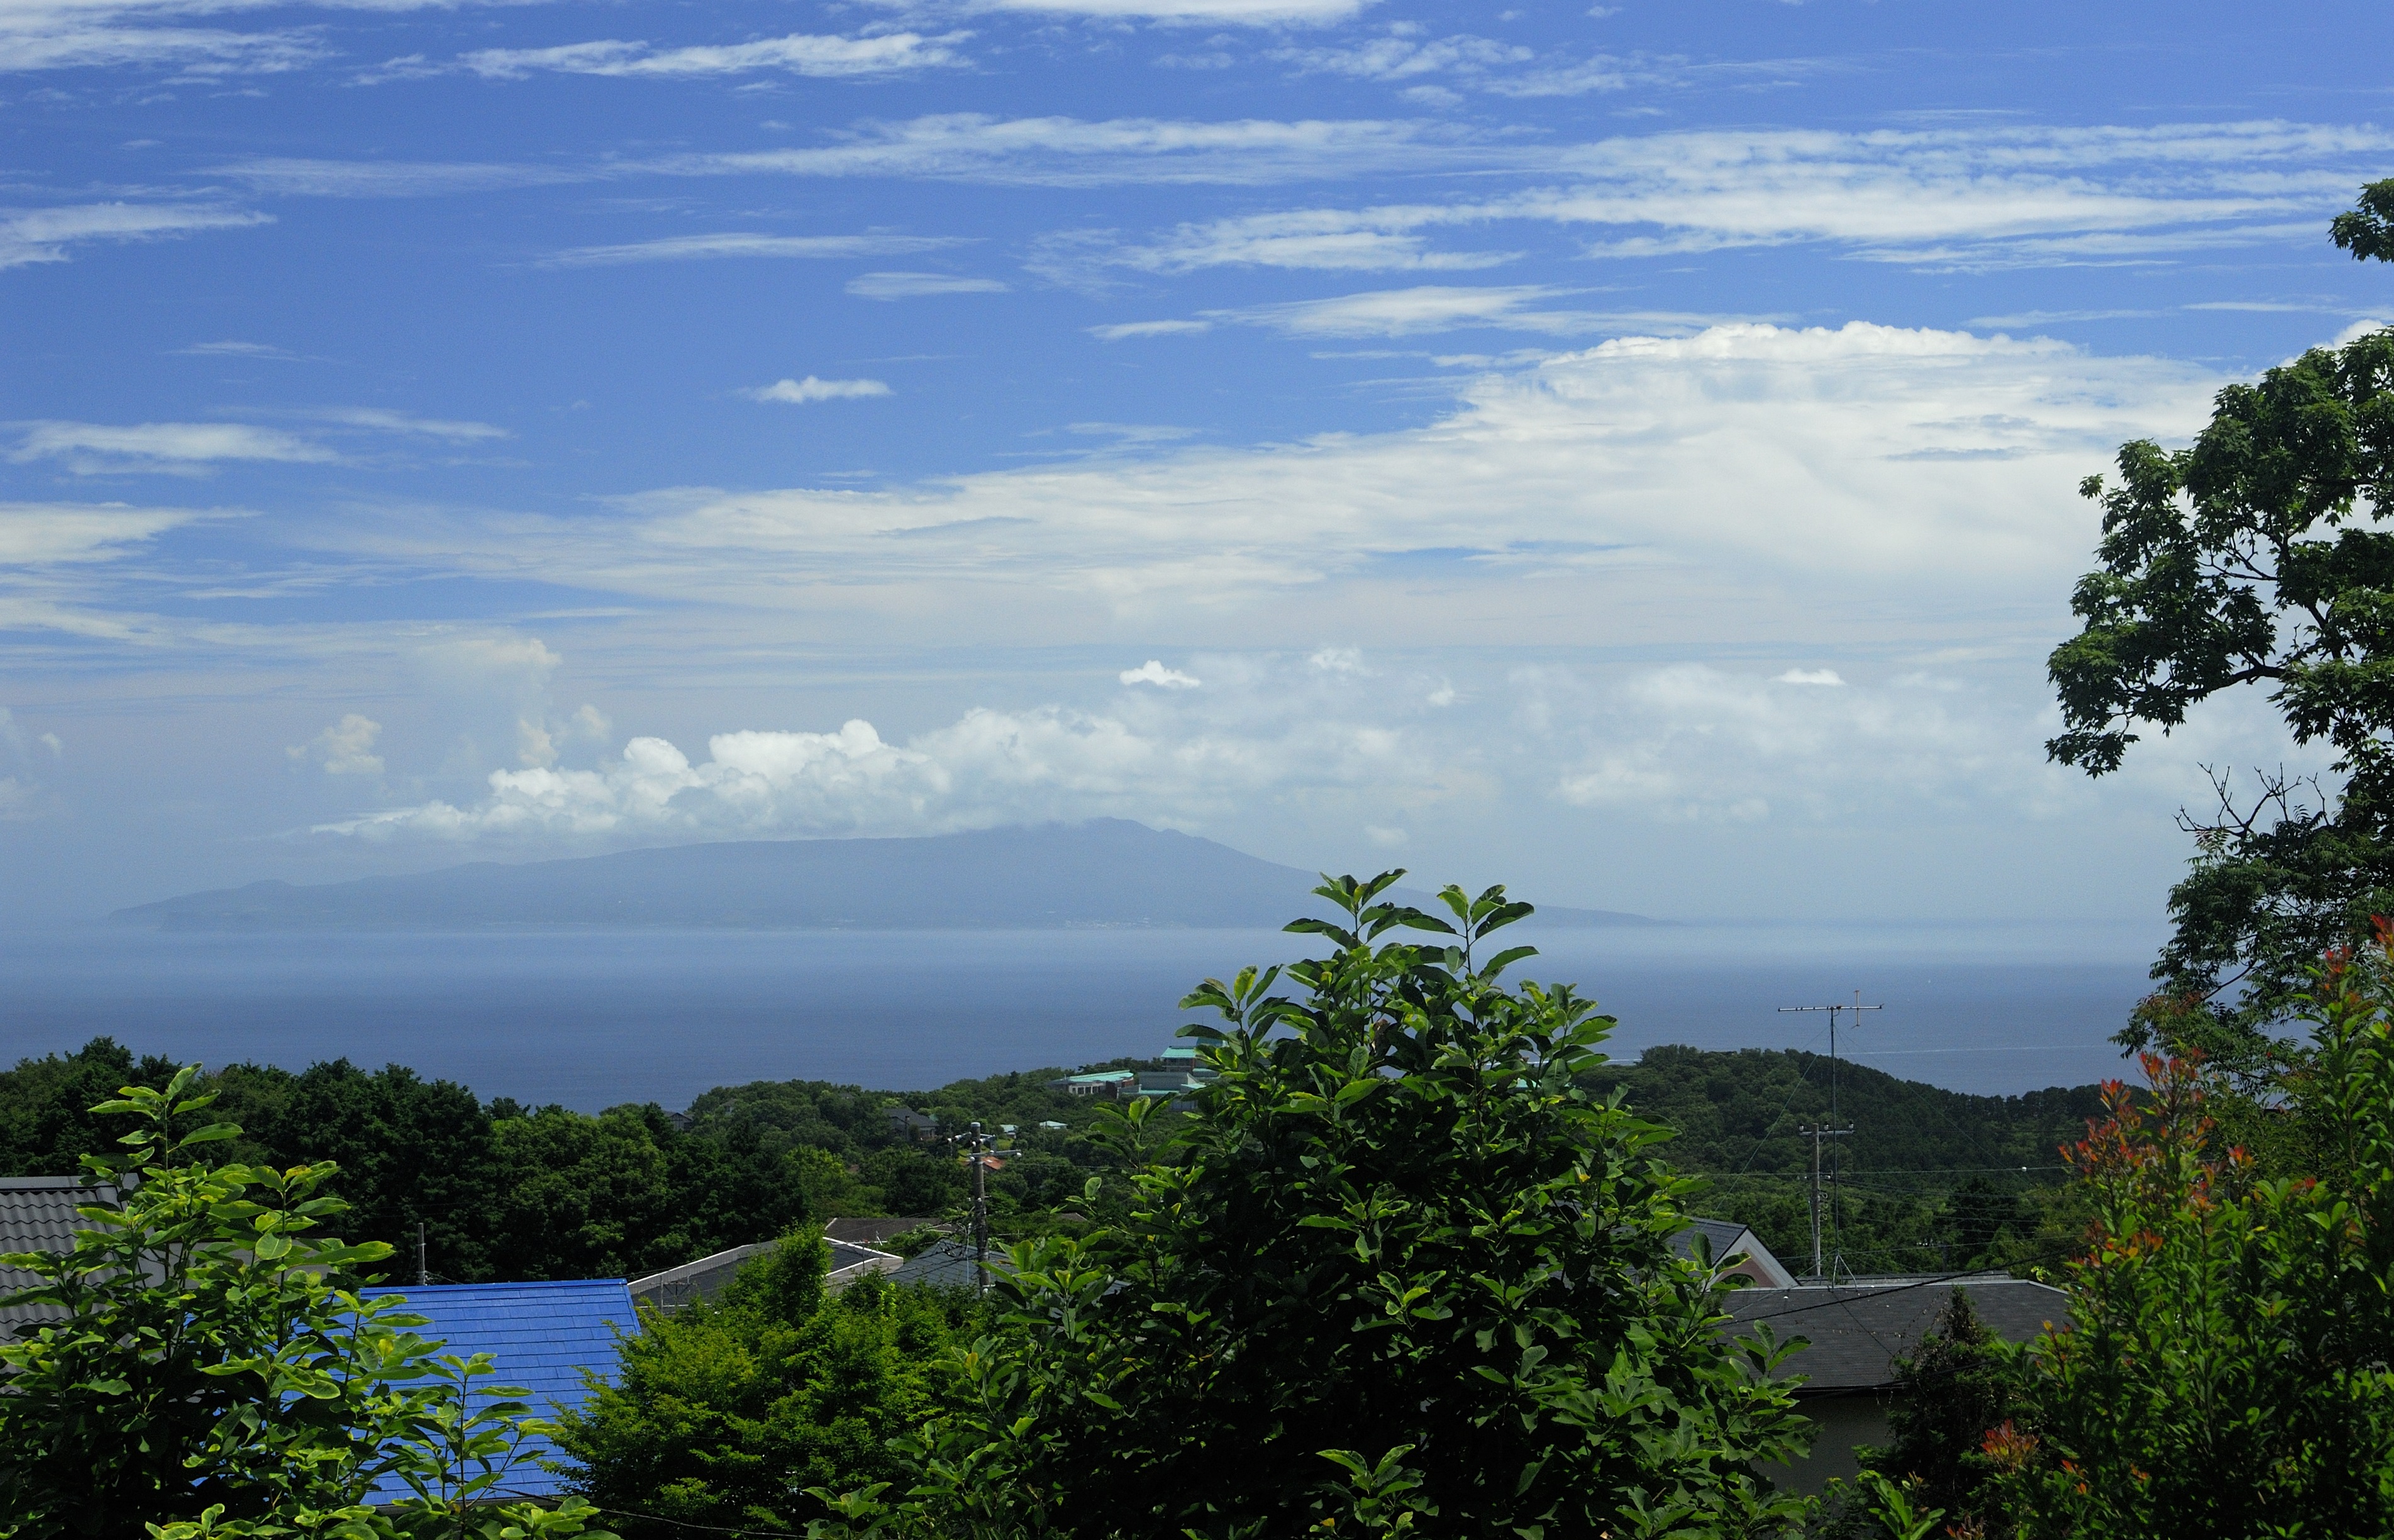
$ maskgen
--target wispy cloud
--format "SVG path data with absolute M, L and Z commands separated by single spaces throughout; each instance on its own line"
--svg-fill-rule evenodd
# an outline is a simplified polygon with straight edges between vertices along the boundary
M 255 157 L 211 166 L 210 174 L 232 178 L 262 193 L 287 196 L 376 198 L 441 196 L 603 180 L 620 172 L 597 163 L 575 165 L 459 162 L 363 161 L 299 157 Z
M 1266 326 L 1290 336 L 1310 337 L 1404 336 L 1474 327 L 1563 334 L 1598 330 L 1607 319 L 1588 312 L 1550 308 L 1545 303 L 1572 291 L 1541 285 L 1476 286 L 1426 285 L 1404 289 L 1365 292 L 1324 299 L 1288 302 L 1203 312 L 1209 319 Z
M 660 238 L 644 242 L 573 248 L 542 259 L 541 267 L 579 267 L 739 257 L 831 259 L 912 255 L 967 244 L 963 238 L 867 234 L 815 236 L 779 236 L 747 232 L 725 232 Z
M 1295 211 L 1180 225 L 1168 233 L 1144 243 L 1120 243 L 1110 232 L 1056 235 L 1042 241 L 1032 263 L 1034 269 L 1067 280 L 1107 266 L 1154 273 L 1174 274 L 1223 266 L 1359 271 L 1482 270 L 1518 259 L 1519 252 L 1440 251 L 1430 248 L 1425 234 L 1361 225 L 1353 216 L 1333 211 Z
M 1941 616 L 2067 590 L 2090 537 L 2084 509 L 2051 492 L 2100 467 L 2116 444 L 2200 421 L 2218 376 L 2161 359 L 2094 357 L 2068 346 L 1855 323 L 1835 330 L 1724 324 L 1688 337 L 1630 336 L 1466 382 L 1463 405 L 1418 429 L 1255 448 L 1153 447 L 1112 459 L 955 477 L 883 491 L 661 492 L 623 504 L 619 524 L 513 525 L 504 542 L 468 523 L 427 528 L 419 545 L 373 545 L 373 557 L 516 573 L 532 560 L 557 581 L 680 601 L 788 608 L 836 585 L 845 603 L 886 592 L 898 635 L 914 624 L 924 584 L 953 597 L 955 635 L 997 636 L 1063 609 L 1092 625 L 1209 625 L 1309 590 L 1325 626 L 1405 594 L 1407 623 L 1434 637 L 1448 624 L 1489 626 L 1485 584 L 1537 576 L 1553 599 L 1519 611 L 1524 640 L 1581 594 L 1607 594 L 1608 637 L 1685 638 L 1690 627 L 1740 636 L 1798 616 L 1816 593 L 1874 594 L 1892 582 Z M 1399 309 L 1377 323 L 1420 323 L 1422 311 Z
M 243 228 L 272 222 L 270 215 L 217 204 L 191 203 L 151 204 L 109 202 L 0 213 L 0 270 L 25 265 L 68 260 L 72 246 L 90 242 L 133 242 L 168 238 L 201 230 Z
M 458 66 L 488 79 L 518 79 L 540 72 L 603 76 L 684 78 L 776 71 L 820 78 L 876 76 L 967 63 L 958 48 L 973 34 L 960 31 L 931 37 L 908 31 L 860 36 L 795 34 L 732 45 L 657 48 L 643 41 L 603 40 L 533 49 L 486 49 L 462 55 Z
M 180 474 L 199 473 L 220 462 L 322 463 L 338 457 L 330 450 L 287 432 L 241 424 L 217 423 L 158 423 L 119 426 L 64 421 L 38 421 L 20 426 L 20 440 L 8 457 L 18 463 L 55 458 L 79 473 L 151 470 Z
M 1213 329 L 1210 322 L 1197 320 L 1171 319 L 1105 324 L 1086 328 L 1089 334 L 1104 341 L 1111 342 L 1140 337 L 1204 333 Z
M 845 291 L 853 296 L 878 300 L 888 300 L 940 295 L 1007 292 L 1008 284 L 997 280 L 928 272 L 887 271 L 862 274 L 849 281 Z
M 771 385 L 743 392 L 751 399 L 760 401 L 802 404 L 827 401 L 888 396 L 893 392 L 885 382 L 867 378 L 825 380 L 809 374 L 802 379 L 783 378 Z
M 986 0 L 993 9 L 1072 15 L 1101 20 L 1146 20 L 1170 24 L 1279 26 L 1290 24 L 1322 24 L 1343 20 L 1361 11 L 1372 0 Z
M 138 507 L 117 503 L 92 504 L 0 502 L 0 566 L 23 568 L 114 559 L 130 554 L 161 533 L 208 516 L 198 510 L 164 507 Z
M 512 437 L 509 429 L 476 421 L 435 419 L 382 408 L 349 407 L 319 409 L 304 414 L 320 421 L 383 432 L 432 438 L 454 443 L 482 442 Z

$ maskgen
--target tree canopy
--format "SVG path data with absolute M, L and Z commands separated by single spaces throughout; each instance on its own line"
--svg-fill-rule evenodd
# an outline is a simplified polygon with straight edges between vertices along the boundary
M 2394 911 L 2394 332 L 2377 331 L 2303 357 L 2218 393 L 2213 418 L 2182 451 L 2138 440 L 2118 451 L 2116 480 L 2091 477 L 2080 490 L 2103 508 L 2098 569 L 2078 581 L 2072 606 L 2084 626 L 2048 660 L 2065 729 L 2046 744 L 2051 757 L 2100 775 L 2117 769 L 2142 729 L 2176 730 L 2202 702 L 2243 685 L 2264 688 L 2298 744 L 2320 745 L 2334 757 L 2325 777 L 2263 772 L 2248 786 L 2217 770 L 2218 808 L 2180 819 L 2198 842 L 2193 867 L 2169 896 L 2175 931 L 2154 968 L 2164 998 L 2124 1035 L 2133 1047 L 2164 1036 L 2230 1057 L 2256 1051 L 2256 1028 L 2284 1015 L 2322 952 L 2366 937 L 2372 914 Z M 2335 238 L 2361 256 L 2394 257 L 2386 238 L 2394 181 L 2365 189 L 2361 207 L 2336 222 Z

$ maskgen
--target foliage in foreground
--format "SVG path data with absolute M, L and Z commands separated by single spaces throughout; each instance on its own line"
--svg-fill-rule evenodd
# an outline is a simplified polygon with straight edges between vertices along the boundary
M 2164 985 L 2158 1009 L 2130 1026 L 2124 1046 L 2198 1047 L 2225 1067 L 2256 1070 L 2271 1046 L 2260 1030 L 2300 1002 L 2309 967 L 2327 950 L 2365 941 L 2371 916 L 2394 908 L 2394 330 L 2378 330 L 2220 390 L 2212 419 L 2182 451 L 2138 440 L 2119 449 L 2116 483 L 2091 477 L 2081 490 L 2103 507 L 2100 569 L 2079 579 L 2071 603 L 2084 628 L 2048 661 L 2065 727 L 2046 746 L 2053 758 L 2099 775 L 2116 769 L 2144 727 L 2169 732 L 2213 694 L 2260 684 L 2296 742 L 2332 750 L 2334 786 L 2320 779 L 2264 773 L 2242 795 L 2221 770 L 2217 812 L 2180 822 L 2197 839 L 2193 867 L 2169 896 L 2175 931 L 2152 970 Z M 2335 220 L 2332 239 L 2356 256 L 2394 259 L 2394 181 L 2365 187 L 2360 206 Z
M 528 1422 L 520 1391 L 467 1389 L 493 1371 L 486 1356 L 459 1361 L 408 1329 L 424 1324 L 397 1296 L 362 1297 L 361 1269 L 388 1255 L 386 1244 L 349 1244 L 310 1233 L 346 1205 L 319 1192 L 333 1168 L 317 1164 L 283 1170 L 206 1161 L 204 1149 L 239 1137 L 232 1124 L 191 1125 L 215 1098 L 190 1094 L 197 1067 L 185 1068 L 162 1089 L 135 1086 L 93 1111 L 138 1118 L 122 1157 L 86 1157 L 87 1176 L 119 1196 L 96 1191 L 72 1252 L 0 1257 L 41 1280 L 7 1302 L 51 1307 L 61 1315 L 0 1346 L 0 1536 L 20 1540 L 73 1536 L 339 1536 L 346 1540 L 588 1536 L 592 1511 L 577 1500 L 552 1509 L 493 1501 Z M 413 1494 L 379 1509 L 366 1505 L 378 1484 Z
M 2074 1152 L 2096 1214 L 2091 1250 L 2069 1269 L 2072 1327 L 2036 1345 L 2032 1412 L 2025 1426 L 2006 1423 L 1984 1444 L 2000 1468 L 2007 1518 L 2028 1540 L 2067 1536 L 2186 1537 L 2344 1536 L 2394 1533 L 2394 959 L 2382 921 L 2377 946 L 2363 955 L 2334 954 L 2317 980 L 2315 1045 L 2303 1072 L 2283 1081 L 2282 1116 L 2308 1125 L 2320 1158 L 2309 1175 L 2269 1177 L 2240 1148 L 2221 1148 L 2200 1066 L 2149 1057 L 2150 1106 L 2111 1086 L 2111 1114 Z
M 1014 1248 L 1001 1326 L 958 1354 L 963 1406 L 915 1441 L 913 1488 L 850 1493 L 817 1534 L 1127 1537 L 1399 1533 L 1463 1536 L 1737 1535 L 1782 1533 L 1806 1505 L 1773 1492 L 1756 1466 L 1800 1453 L 1805 1434 L 1769 1340 L 1726 1341 L 1708 1273 L 1670 1250 L 1696 1187 L 1658 1159 L 1664 1131 L 1582 1085 L 1612 1023 L 1565 986 L 1505 988 L 1498 976 L 1532 949 L 1485 954 L 1489 936 L 1529 906 L 1446 889 L 1452 923 L 1382 901 L 1396 874 L 1322 888 L 1345 917 L 1294 925 L 1333 942 L 1332 955 L 1291 967 L 1302 1001 L 1273 994 L 1278 969 L 1205 983 L 1183 1006 L 1218 1012 L 1224 1026 L 1188 1028 L 1217 1077 L 1138 1176 L 1128 1218 L 1084 1238 L 1049 1238 Z M 1153 1116 L 1136 1107 L 1116 1131 L 1129 1147 L 1153 1139 Z
M 901 1479 L 906 1470 L 888 1444 L 941 1409 L 945 1354 L 967 1307 L 964 1301 L 866 1276 L 833 1298 L 823 1293 L 828 1250 L 818 1232 L 807 1231 L 748 1264 L 717 1302 L 695 1304 L 670 1317 L 644 1311 L 641 1334 L 624 1341 L 616 1383 L 596 1385 L 584 1406 L 560 1417 L 556 1441 L 581 1464 L 575 1489 L 612 1514 L 656 1516 L 658 1534 L 674 1534 L 683 1523 L 764 1533 L 798 1533 L 804 1520 L 824 1512 L 805 1487 L 847 1488 Z M 623 1527 L 638 1535 L 648 1527 L 627 1517 Z

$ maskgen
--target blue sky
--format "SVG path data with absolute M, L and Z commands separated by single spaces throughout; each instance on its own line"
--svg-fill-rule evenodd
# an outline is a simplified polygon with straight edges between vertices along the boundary
M 439 5 L 0 0 L 0 96 L 9 134 L 0 212 L 0 913 L 63 918 L 187 888 L 708 838 L 914 833 L 1103 813 L 1187 828 L 1282 861 L 1511 882 L 1532 897 L 1682 915 L 2151 916 L 2186 852 L 2168 815 L 2221 766 L 2287 757 L 2260 702 L 2224 703 L 2099 786 L 2042 764 L 2043 669 L 2096 526 L 2074 487 L 2124 438 L 2190 434 L 2217 387 L 2394 311 L 2394 278 L 2330 248 L 2325 221 L 2394 164 L 2384 7 L 1699 3 L 1486 8 L 1337 0 L 1093 0 L 1071 4 Z

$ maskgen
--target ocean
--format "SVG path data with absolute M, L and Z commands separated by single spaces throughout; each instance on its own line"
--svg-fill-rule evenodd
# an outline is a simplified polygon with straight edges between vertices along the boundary
M 178 934 L 97 926 L 0 939 L 0 1061 L 72 1048 L 103 1033 L 139 1052 L 201 1061 L 401 1063 L 492 1095 L 588 1110 L 633 1100 L 679 1108 L 711 1086 L 801 1077 L 905 1091 L 1001 1072 L 1156 1054 L 1187 1019 L 1176 1003 L 1201 978 L 1307 954 L 1312 939 L 1269 931 L 1124 928 L 1058 931 L 541 931 L 469 933 Z M 2143 993 L 2156 933 L 2142 926 L 1740 926 L 1506 932 L 1543 949 L 1510 976 L 1572 981 L 1621 1021 L 1611 1050 L 1629 1059 L 1654 1044 L 1826 1050 L 1826 1017 L 1777 1008 L 1861 998 L 1884 1009 L 1838 1023 L 1839 1053 L 1897 1075 L 1976 1093 L 2003 1094 L 2120 1076 L 2126 1066 L 2108 1040 Z

